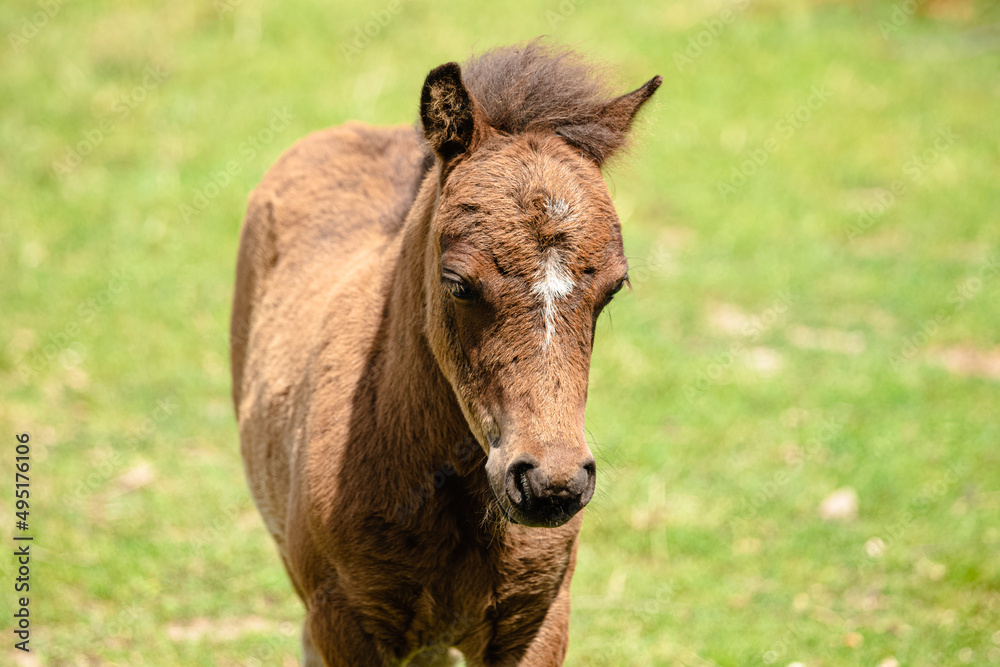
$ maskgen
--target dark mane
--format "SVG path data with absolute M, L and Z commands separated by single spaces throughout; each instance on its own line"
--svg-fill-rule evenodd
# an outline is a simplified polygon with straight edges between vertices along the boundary
M 628 128 L 616 129 L 596 121 L 600 113 L 614 97 L 610 90 L 606 68 L 594 65 L 572 50 L 544 45 L 539 38 L 523 44 L 494 49 L 467 61 L 462 68 L 462 79 L 493 128 L 512 135 L 535 131 L 556 133 L 602 162 L 625 143 Z

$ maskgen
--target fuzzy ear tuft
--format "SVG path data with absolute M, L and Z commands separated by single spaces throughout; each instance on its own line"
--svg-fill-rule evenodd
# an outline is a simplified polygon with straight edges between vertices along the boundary
M 420 115 L 426 139 L 437 155 L 446 163 L 470 150 L 476 130 L 476 107 L 474 101 L 462 80 L 460 66 L 454 62 L 450 62 L 433 69 L 426 78 L 421 94 Z
M 662 83 L 662 77 L 657 75 L 636 90 L 609 101 L 602 106 L 594 119 L 580 125 L 566 125 L 558 128 L 557 133 L 571 143 L 586 151 L 597 164 L 601 165 L 626 142 L 628 132 L 635 117 L 640 109 Z
M 662 83 L 662 77 L 658 75 L 648 81 L 639 88 L 632 92 L 612 100 L 606 104 L 602 114 L 606 123 L 614 125 L 623 131 L 627 131 L 639 110 L 648 99 L 652 96 Z

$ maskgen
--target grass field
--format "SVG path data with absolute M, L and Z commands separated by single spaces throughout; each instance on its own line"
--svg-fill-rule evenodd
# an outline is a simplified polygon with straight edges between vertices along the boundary
M 14 557 L 0 558 L 0 665 L 296 665 L 302 612 L 245 488 L 229 394 L 227 332 L 238 231 L 248 193 L 283 149 L 310 131 L 354 119 L 375 123 L 414 123 L 422 78 L 434 65 L 543 33 L 616 65 L 623 92 L 660 73 L 665 81 L 639 126 L 632 154 L 608 172 L 632 264 L 633 290 L 615 302 L 599 329 L 587 421 L 599 458 L 599 490 L 585 522 L 576 577 L 569 665 L 937 665 L 1000 664 L 1000 6 L 959 0 L 877 2 L 649 2 L 610 6 L 577 0 L 489 3 L 232 1 L 153 3 L 14 1 L 0 7 L 0 193 L 0 420 L 4 553 L 14 550 L 14 433 L 31 434 L 31 654 L 13 650 Z

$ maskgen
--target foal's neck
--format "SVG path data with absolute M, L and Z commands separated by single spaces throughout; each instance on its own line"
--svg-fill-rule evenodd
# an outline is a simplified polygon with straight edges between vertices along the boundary
M 426 175 L 401 231 L 399 254 L 390 279 L 383 338 L 380 342 L 382 360 L 376 409 L 379 424 L 388 438 L 387 444 L 401 452 L 411 465 L 425 467 L 418 474 L 431 474 L 445 462 L 451 462 L 463 472 L 456 459 L 456 451 L 467 465 L 476 460 L 479 447 L 471 433 L 449 383 L 442 373 L 426 339 L 424 327 L 425 313 L 425 258 L 427 246 L 431 241 L 431 223 L 437 199 L 437 169 L 431 169 Z

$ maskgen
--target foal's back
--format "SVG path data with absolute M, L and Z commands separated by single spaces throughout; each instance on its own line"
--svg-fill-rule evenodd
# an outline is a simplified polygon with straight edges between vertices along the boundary
M 252 194 L 242 232 L 238 262 L 233 324 L 233 391 L 238 411 L 242 385 L 241 379 L 251 318 L 269 287 L 290 297 L 298 277 L 308 281 L 338 281 L 342 272 L 329 270 L 360 261 L 374 261 L 398 231 L 426 170 L 424 162 L 426 148 L 417 130 L 411 127 L 375 128 L 357 122 L 311 134 L 291 147 L 268 172 Z M 276 270 L 285 284 L 274 285 Z M 310 273 L 313 265 L 327 268 Z
M 369 250 L 397 232 L 419 185 L 425 148 L 416 129 L 411 127 L 375 128 L 357 122 L 311 134 L 291 147 L 268 172 L 251 197 L 247 225 L 264 226 L 273 234 L 279 262 L 297 251 L 305 251 L 296 261 L 336 261 Z M 270 219 L 259 219 L 265 211 Z
M 361 340 L 376 327 L 386 275 L 394 263 L 398 234 L 426 170 L 423 138 L 413 127 L 375 128 L 356 122 L 312 134 L 297 143 L 271 168 L 251 196 L 241 238 L 231 331 L 233 396 L 240 424 L 243 453 L 253 493 L 273 535 L 282 544 L 288 497 L 288 472 L 293 465 L 306 415 L 296 413 L 295 405 L 309 405 L 300 394 L 313 390 L 307 379 L 321 343 L 329 346 L 337 332 Z M 363 345 L 340 345 L 341 366 L 347 370 L 337 377 L 347 387 L 363 356 Z

